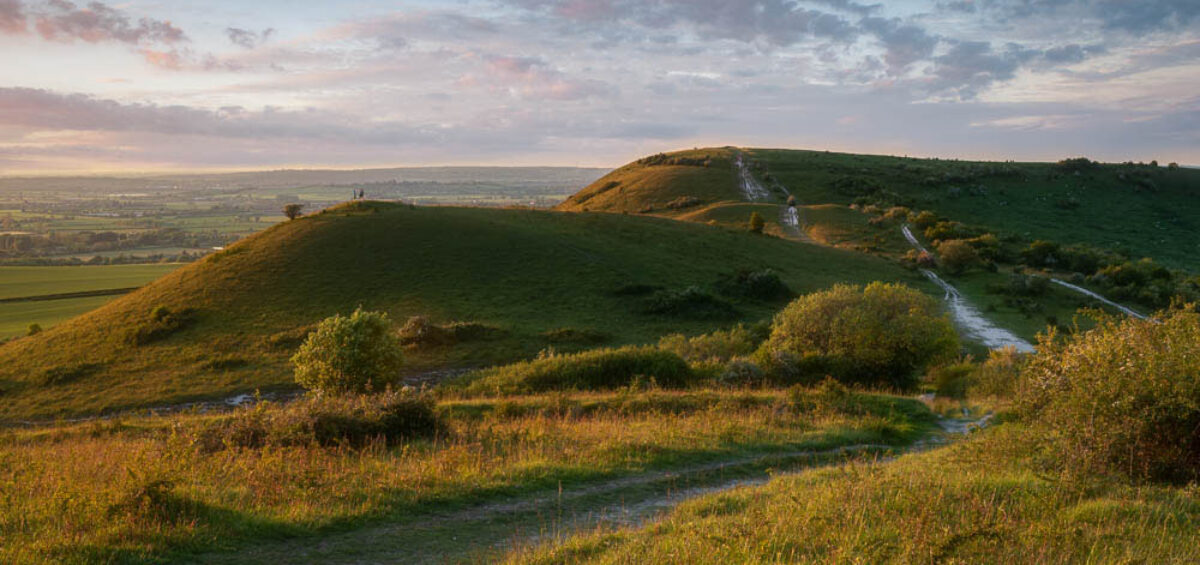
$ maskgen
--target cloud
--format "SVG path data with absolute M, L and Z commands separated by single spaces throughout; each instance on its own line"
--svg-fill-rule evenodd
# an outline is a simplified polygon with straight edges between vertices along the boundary
M 245 49 L 252 49 L 261 43 L 267 41 L 276 31 L 272 28 L 267 28 L 259 32 L 234 27 L 230 27 L 225 30 L 226 37 L 234 44 Z
M 522 98 L 563 101 L 580 100 L 593 97 L 607 97 L 616 94 L 616 89 L 607 83 L 597 80 L 573 78 L 554 68 L 541 58 L 512 56 L 484 55 L 482 59 L 484 63 L 482 73 L 467 73 L 460 78 L 458 84 L 465 87 L 481 86 L 495 91 L 506 92 Z
M 868 17 L 860 21 L 862 28 L 874 34 L 886 49 L 885 60 L 892 74 L 900 74 L 912 64 L 930 57 L 939 43 L 939 39 L 918 26 L 907 24 L 897 18 L 888 19 L 876 17 Z
M 23 6 L 20 0 L 0 0 L 0 33 L 15 34 L 25 33 L 27 30 L 27 18 L 24 12 Z
M 802 7 L 790 0 L 655 0 L 649 1 L 625 0 L 509 0 L 510 4 L 551 17 L 582 23 L 598 23 L 605 22 L 635 26 L 657 32 L 669 27 L 684 26 L 704 39 L 726 39 L 778 47 L 789 46 L 811 38 L 850 42 L 859 32 L 846 18 L 830 12 Z M 857 4 L 833 0 L 825 3 L 848 9 L 866 9 Z
M 77 40 L 90 43 L 117 42 L 135 45 L 152 43 L 171 44 L 189 41 L 185 33 L 168 21 L 142 17 L 134 23 L 127 14 L 99 2 L 92 2 L 81 8 L 67 0 L 50 0 L 34 13 L 34 27 L 44 39 L 69 43 Z

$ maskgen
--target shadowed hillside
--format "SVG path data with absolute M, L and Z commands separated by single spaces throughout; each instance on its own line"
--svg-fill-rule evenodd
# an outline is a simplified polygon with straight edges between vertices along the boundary
M 808 292 L 842 281 L 903 280 L 920 284 L 917 276 L 881 259 L 736 231 L 672 221 L 607 214 L 566 214 L 542 211 L 411 207 L 384 203 L 357 203 L 278 225 L 90 313 L 38 334 L 0 346 L 0 383 L 3 418 L 82 414 L 133 406 L 154 405 L 292 385 L 288 359 L 313 324 L 327 316 L 361 307 L 389 312 L 398 326 L 412 315 L 427 315 L 433 323 L 476 322 L 489 327 L 484 337 L 407 352 L 409 372 L 452 366 L 473 366 L 530 357 L 546 346 L 567 350 L 605 344 L 649 342 L 668 332 L 695 332 L 770 317 L 780 304 L 719 294 L 715 281 L 738 271 L 772 269 L 796 292 Z M 689 314 L 690 285 L 724 307 Z M 650 307 L 655 300 L 677 300 L 670 311 Z

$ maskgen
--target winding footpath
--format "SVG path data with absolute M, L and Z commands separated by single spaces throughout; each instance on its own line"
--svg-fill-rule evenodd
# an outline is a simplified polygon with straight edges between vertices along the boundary
M 1122 312 L 1123 313 L 1139 320 L 1148 320 L 1147 316 L 1139 313 L 1125 306 L 1114 302 L 1099 294 L 1082 287 L 1066 282 L 1056 278 L 1050 278 L 1049 280 L 1054 283 L 1076 292 L 1087 296 L 1101 302 Z
M 970 337 L 991 349 L 1013 347 L 1021 352 L 1033 352 L 1034 348 L 1032 344 L 1009 331 L 997 326 L 983 316 L 958 290 L 929 269 L 921 269 L 921 273 L 945 291 L 944 297 L 958 326 Z M 904 225 L 901 230 L 904 236 L 914 248 L 923 253 L 929 252 L 915 237 L 908 225 Z
M 885 464 L 904 454 L 937 448 L 987 425 L 991 414 L 978 418 L 940 419 L 937 430 L 905 448 L 880 444 L 856 444 L 821 450 L 800 450 L 739 457 L 681 467 L 644 472 L 566 489 L 562 488 L 441 512 L 323 536 L 271 541 L 237 552 L 210 553 L 196 556 L 196 563 L 271 563 L 278 565 L 293 563 L 413 563 L 482 562 L 495 555 L 603 527 L 636 527 L 646 524 L 685 501 L 722 491 L 765 484 L 774 476 L 797 473 L 824 466 L 837 465 L 856 458 L 873 457 L 876 463 Z

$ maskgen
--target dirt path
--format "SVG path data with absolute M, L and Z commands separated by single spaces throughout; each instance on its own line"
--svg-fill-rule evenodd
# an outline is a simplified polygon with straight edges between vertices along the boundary
M 634 526 L 645 523 L 686 500 L 729 489 L 765 483 L 781 469 L 795 472 L 845 461 L 849 457 L 874 456 L 886 461 L 900 453 L 934 448 L 987 423 L 988 415 L 981 420 L 945 419 L 940 422 L 940 430 L 904 449 L 878 444 L 860 444 L 824 450 L 800 450 L 747 456 L 668 470 L 653 471 L 564 490 L 544 492 L 515 499 L 414 517 L 393 523 L 324 536 L 266 543 L 240 552 L 202 555 L 195 562 L 210 563 L 271 563 L 275 565 L 294 563 L 437 563 L 486 560 L 517 547 L 523 547 L 606 526 Z
M 1022 352 L 1033 352 L 1034 348 L 1031 343 L 1019 337 L 1008 330 L 998 327 L 985 317 L 961 295 L 959 291 L 932 271 L 927 269 L 921 269 L 922 273 L 946 292 L 944 298 L 956 323 L 965 334 L 989 348 L 993 349 L 1011 346 Z M 928 253 L 926 249 L 913 234 L 908 226 L 904 225 L 901 230 L 904 236 L 914 248 L 921 252 Z
M 756 180 L 745 162 L 743 155 L 739 152 L 736 156 L 734 162 L 737 169 L 739 181 L 739 186 L 746 200 L 751 202 L 755 202 L 769 200 L 770 196 L 769 190 Z
M 1139 313 L 1125 306 L 1114 302 L 1099 294 L 1082 287 L 1066 282 L 1056 278 L 1050 278 L 1050 281 L 1061 286 L 1099 301 L 1116 309 L 1130 316 L 1140 320 L 1146 320 L 1147 316 Z

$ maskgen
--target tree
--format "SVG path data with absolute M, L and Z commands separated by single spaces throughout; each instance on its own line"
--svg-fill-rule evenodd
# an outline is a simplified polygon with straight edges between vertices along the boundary
M 951 274 L 960 274 L 978 262 L 978 255 L 969 243 L 960 239 L 944 240 L 936 247 L 942 264 Z
M 904 285 L 876 282 L 863 287 L 855 285 L 837 285 L 830 289 L 797 298 L 775 317 L 769 337 L 758 354 L 761 364 L 768 367 L 777 377 L 816 381 L 828 374 L 841 382 L 909 389 L 917 383 L 916 376 L 919 371 L 954 358 L 960 349 L 956 332 L 936 301 L 918 291 Z
M 403 361 L 400 343 L 386 314 L 379 312 L 365 311 L 360 308 L 349 316 L 336 315 L 322 321 L 290 360 L 294 364 L 296 382 L 307 389 L 321 393 L 363 392 L 373 388 L 378 390 L 395 381 Z
M 749 221 L 749 227 L 750 231 L 757 234 L 761 234 L 765 226 L 765 221 L 758 212 L 752 212 Z
M 284 206 L 283 211 L 284 215 L 288 217 L 289 220 L 293 220 L 302 215 L 303 204 L 297 203 L 292 203 Z

